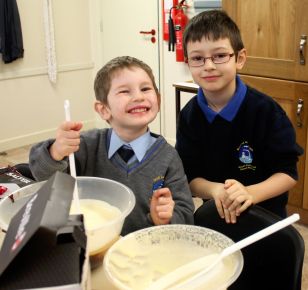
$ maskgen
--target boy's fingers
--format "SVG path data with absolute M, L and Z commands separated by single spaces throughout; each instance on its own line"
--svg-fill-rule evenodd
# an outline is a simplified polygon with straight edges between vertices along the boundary
M 232 222 L 231 221 L 230 213 L 228 209 L 225 208 L 223 209 L 224 213 L 225 221 L 228 223 Z
M 216 207 L 219 215 L 220 215 L 221 218 L 224 218 L 225 217 L 222 205 L 220 201 L 217 201 L 215 200 Z
M 83 124 L 80 122 L 68 121 L 63 122 L 60 126 L 60 130 L 61 129 L 65 131 L 69 131 L 71 130 L 78 131 L 82 128 Z
M 224 203 L 226 208 L 230 211 L 236 210 L 234 209 L 237 208 L 239 204 L 240 204 L 245 200 L 244 196 L 238 195 L 240 196 L 229 197 L 231 198 L 229 198 L 227 203 Z
M 227 198 L 227 199 L 224 200 L 223 203 L 224 208 L 229 208 L 232 203 L 232 201 L 231 200 Z
M 237 219 L 236 211 L 234 210 L 228 212 L 230 212 L 230 215 L 231 223 L 236 223 Z
M 158 212 L 158 214 L 159 218 L 164 220 L 165 219 L 167 220 L 168 219 L 169 221 L 172 216 L 172 212 L 167 212 L 161 211 L 163 212 Z
M 249 200 L 247 200 L 237 209 L 236 210 L 237 215 L 238 215 L 248 209 L 252 204 L 253 203 Z
M 229 223 L 236 223 L 236 213 L 235 211 L 231 211 L 227 209 L 224 209 L 224 213 L 226 222 Z
M 159 197 L 163 196 L 167 198 L 167 197 L 171 197 L 172 195 L 170 190 L 168 189 L 170 188 L 162 188 L 155 190 L 153 193 L 153 197 L 159 198 Z
M 82 129 L 83 125 L 81 122 L 75 122 L 75 128 L 74 126 L 73 130 L 80 131 Z
M 224 185 L 226 190 L 227 187 L 228 188 L 233 185 L 236 181 L 233 179 L 227 179 L 227 181 L 226 179 Z

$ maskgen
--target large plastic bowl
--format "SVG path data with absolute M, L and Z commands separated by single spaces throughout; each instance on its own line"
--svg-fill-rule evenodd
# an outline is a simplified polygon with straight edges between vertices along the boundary
M 88 248 L 90 253 L 91 267 L 94 268 L 101 262 L 105 251 L 117 240 L 121 232 L 125 218 L 126 218 L 135 206 L 135 197 L 132 191 L 126 186 L 118 182 L 108 179 L 93 177 L 77 177 L 78 193 L 80 199 L 97 199 L 106 202 L 112 206 L 116 207 L 120 210 L 121 214 L 114 219 L 92 230 L 88 230 L 86 229 L 88 241 Z M 7 229 L 11 219 L 25 203 L 29 200 L 30 196 L 38 190 L 46 181 L 42 181 L 22 188 L 14 192 L 10 197 L 8 196 L 0 200 L 0 227 L 5 230 Z
M 119 289 L 130 290 L 145 289 L 158 279 L 178 267 L 196 259 L 204 255 L 219 253 L 225 248 L 233 244 L 233 241 L 224 235 L 211 229 L 189 225 L 166 225 L 147 228 L 132 233 L 120 239 L 110 247 L 104 258 L 103 268 L 106 276 L 110 283 Z M 243 257 L 241 251 L 239 251 L 224 259 L 224 265 L 221 272 L 213 272 L 202 287 L 197 289 L 216 290 L 227 289 L 238 277 L 242 271 L 243 263 Z

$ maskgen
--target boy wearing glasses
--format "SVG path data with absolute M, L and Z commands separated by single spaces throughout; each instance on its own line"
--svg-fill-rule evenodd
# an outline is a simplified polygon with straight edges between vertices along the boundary
M 295 185 L 298 178 L 296 164 L 302 150 L 296 143 L 295 132 L 290 121 L 281 107 L 272 98 L 247 86 L 242 82 L 236 72 L 244 66 L 246 59 L 246 53 L 238 27 L 224 11 L 218 10 L 212 10 L 200 13 L 191 19 L 183 35 L 184 54 L 187 60 L 194 82 L 200 86 L 197 95 L 188 102 L 179 115 L 176 147 L 183 162 L 185 171 L 189 181 L 191 190 L 195 195 L 203 199 L 214 199 L 219 215 L 228 223 L 235 223 L 240 214 L 253 204 L 258 204 L 282 217 L 286 217 L 287 192 Z

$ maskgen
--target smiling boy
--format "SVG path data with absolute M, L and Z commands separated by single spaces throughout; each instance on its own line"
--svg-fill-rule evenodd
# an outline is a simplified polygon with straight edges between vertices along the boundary
M 75 153 L 77 176 L 93 176 L 113 179 L 130 187 L 136 196 L 136 205 L 133 211 L 126 219 L 122 231 L 122 235 L 153 225 L 173 223 L 183 223 L 192 224 L 194 207 L 191 194 L 181 161 L 175 149 L 161 136 L 150 132 L 148 126 L 155 118 L 160 108 L 160 95 L 156 86 L 152 71 L 148 65 L 133 57 L 124 56 L 115 58 L 106 64 L 97 74 L 94 85 L 96 98 L 95 109 L 100 116 L 110 124 L 110 129 L 96 129 L 81 133 L 82 122 L 64 122 L 57 130 L 56 138 L 39 143 L 31 148 L 30 157 L 30 168 L 36 180 L 44 180 L 48 178 L 56 171 L 68 171 L 68 154 Z
M 235 223 L 238 216 L 250 206 L 254 204 L 258 204 L 282 217 L 286 217 L 287 192 L 296 184 L 297 176 L 296 162 L 302 150 L 296 143 L 295 132 L 290 121 L 281 107 L 272 98 L 245 85 L 237 74 L 238 70 L 242 69 L 246 60 L 246 53 L 238 27 L 224 11 L 218 10 L 213 10 L 200 13 L 191 19 L 185 30 L 183 38 L 184 52 L 194 82 L 200 86 L 197 96 L 191 99 L 181 111 L 178 122 L 177 139 L 176 147 L 182 160 L 193 194 L 204 199 L 214 198 L 217 209 L 221 217 L 228 222 Z

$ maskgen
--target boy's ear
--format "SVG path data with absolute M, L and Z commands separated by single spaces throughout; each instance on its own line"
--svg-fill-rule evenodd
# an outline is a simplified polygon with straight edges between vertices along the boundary
M 111 113 L 109 107 L 101 102 L 102 101 L 95 101 L 94 106 L 95 110 L 100 116 L 103 120 L 108 121 L 111 117 Z
M 247 55 L 247 53 L 245 48 L 244 48 L 238 52 L 237 61 L 237 62 L 236 66 L 238 70 L 242 69 L 246 61 Z

